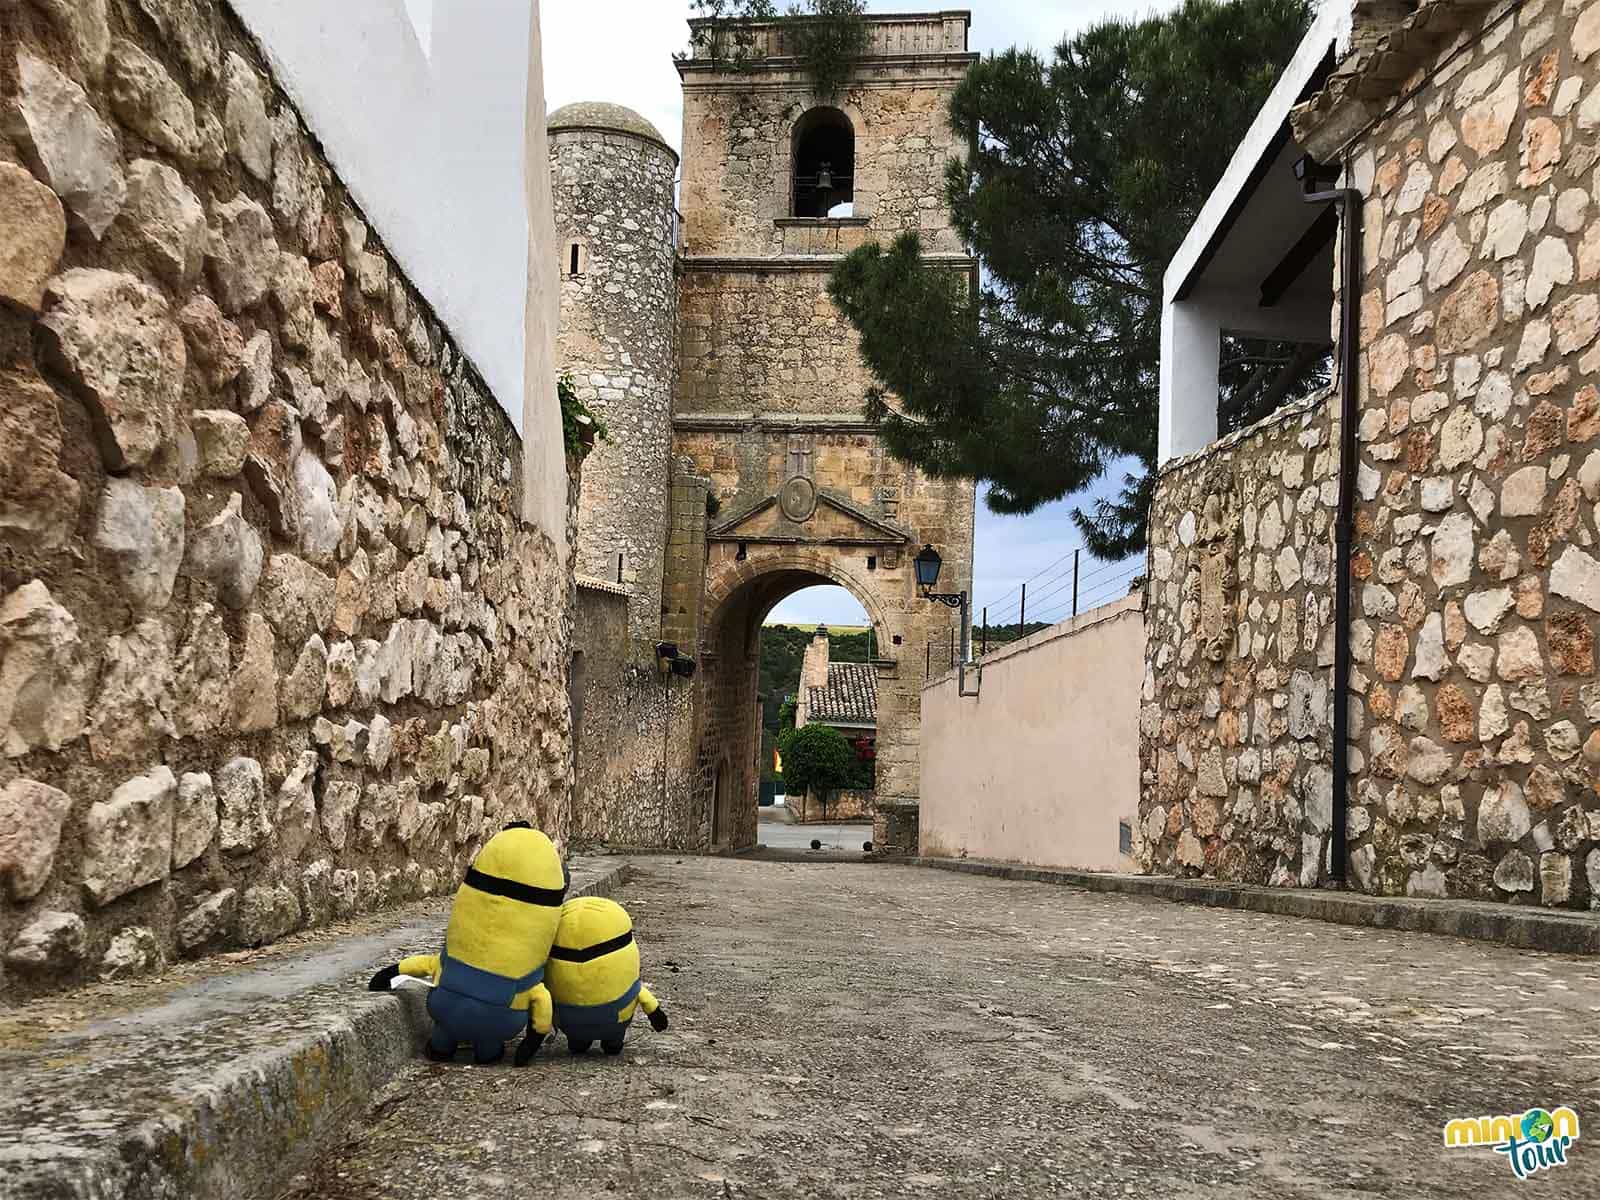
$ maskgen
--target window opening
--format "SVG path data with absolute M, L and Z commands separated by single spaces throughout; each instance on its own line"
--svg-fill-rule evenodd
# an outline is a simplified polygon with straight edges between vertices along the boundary
M 793 209 L 795 217 L 806 218 L 846 217 L 854 214 L 855 134 L 848 117 L 837 108 L 819 108 L 806 113 L 795 126 L 793 161 Z

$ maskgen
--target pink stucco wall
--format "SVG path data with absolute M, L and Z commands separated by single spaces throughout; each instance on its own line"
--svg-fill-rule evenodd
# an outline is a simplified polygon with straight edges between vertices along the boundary
M 960 698 L 954 673 L 932 680 L 922 693 L 920 838 L 922 855 L 1000 860 L 1039 866 L 1113 871 L 1137 869 L 1119 850 L 1118 822 L 1138 820 L 1138 726 L 1144 650 L 1143 599 L 1137 594 L 1035 634 L 985 659 L 979 697 Z

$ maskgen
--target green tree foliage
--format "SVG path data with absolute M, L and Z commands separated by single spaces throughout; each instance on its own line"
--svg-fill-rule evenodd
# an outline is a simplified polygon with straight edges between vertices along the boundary
M 856 753 L 843 734 L 829 726 L 814 724 L 786 731 L 780 736 L 778 745 L 783 761 L 783 776 L 786 793 L 797 795 L 813 790 L 823 801 L 825 817 L 828 794 L 836 790 L 851 786 L 856 774 Z
M 694 49 L 698 56 L 736 70 L 744 70 L 763 60 L 762 47 L 751 26 L 757 23 L 779 24 L 820 96 L 832 97 L 842 90 L 855 63 L 867 50 L 868 36 L 864 0 L 805 0 L 791 4 L 782 14 L 771 0 L 692 0 L 695 16 L 710 20 L 694 32 Z
M 835 302 L 861 333 L 863 353 L 878 383 L 865 402 L 891 452 L 936 476 L 989 481 L 988 504 L 999 513 L 1024 513 L 1096 482 L 1114 464 L 1131 456 L 1141 465 L 1115 496 L 1075 514 L 1090 550 L 1111 560 L 1142 549 L 1156 448 L 1160 309 L 1163 271 L 1308 25 L 1309 0 L 1187 0 L 1178 10 L 1138 22 L 1102 22 L 1060 45 L 1051 61 L 1017 48 L 976 63 L 951 100 L 950 124 L 973 148 L 947 168 L 946 197 L 955 228 L 983 263 L 984 281 L 974 294 L 964 279 L 927 261 L 917 235 L 857 250 L 838 267 L 829 286 Z

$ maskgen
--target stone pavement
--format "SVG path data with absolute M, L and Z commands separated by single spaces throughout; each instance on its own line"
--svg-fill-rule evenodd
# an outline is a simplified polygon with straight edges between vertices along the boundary
M 771 849 L 790 850 L 809 850 L 813 839 L 823 841 L 823 853 L 853 852 L 860 855 L 864 842 L 872 840 L 873 828 L 870 823 L 834 825 L 818 824 L 790 824 L 775 822 L 762 822 L 757 829 L 758 842 Z
M 637 1025 L 622 1061 L 545 1051 L 527 1071 L 412 1062 L 370 1105 L 366 1122 L 290 1193 L 306 1200 L 430 1197 L 961 1196 L 1413 1198 L 1519 1194 L 1600 1198 L 1600 1131 L 1575 1146 L 1571 1164 L 1521 1186 L 1494 1152 L 1440 1148 L 1444 1121 L 1566 1103 L 1598 1123 L 1600 1115 L 1600 962 L 1433 936 L 1349 928 L 1289 918 L 886 865 L 644 859 L 620 895 L 637 921 L 648 981 L 672 1014 L 666 1035 Z
M 270 947 L 181 964 L 158 978 L 104 985 L 0 1010 L 0 1200 L 166 1200 L 171 1197 L 239 1200 L 274 1195 L 309 1158 L 320 1140 L 341 1129 L 411 1056 L 428 1024 L 418 991 L 408 989 L 393 999 L 366 993 L 365 982 L 380 965 L 439 946 L 450 900 L 443 897 L 289 938 Z M 572 893 L 610 892 L 626 869 L 620 859 L 572 860 Z

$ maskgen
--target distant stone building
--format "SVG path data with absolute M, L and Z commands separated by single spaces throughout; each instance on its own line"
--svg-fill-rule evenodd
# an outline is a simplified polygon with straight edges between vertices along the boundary
M 483 840 L 513 818 L 534 821 L 564 844 L 571 817 L 571 742 L 565 681 L 571 631 L 567 482 L 553 372 L 556 267 L 545 146 L 537 3 L 521 25 L 484 0 L 462 0 L 438 26 L 412 24 L 431 0 L 405 6 L 285 5 L 272 0 L 7 4 L 0 50 L 0 560 L 0 990 L 21 995 L 70 980 L 150 972 L 172 957 L 269 942 L 295 929 L 409 898 L 452 891 Z
M 796 701 L 795 728 L 802 728 L 809 724 L 823 724 L 837 729 L 853 742 L 874 742 L 876 733 L 877 711 L 877 669 L 872 663 L 831 662 L 831 641 L 826 627 L 819 627 L 804 653 Z
M 1331 5 L 1301 50 L 1167 277 L 1161 473 L 1151 514 L 1149 636 L 1142 722 L 1144 794 L 1136 852 L 1149 868 L 1306 887 L 1334 878 L 1371 893 L 1479 898 L 1567 907 L 1600 906 L 1600 692 L 1593 644 L 1600 611 L 1600 398 L 1600 217 L 1595 198 L 1600 86 L 1600 3 L 1436 3 Z M 1358 370 L 1338 372 L 1333 388 L 1215 442 L 1217 331 L 1272 303 L 1330 289 L 1337 293 L 1313 337 L 1353 336 Z M 1311 186 L 1354 188 L 1361 223 L 1355 274 L 1344 276 L 1331 222 L 1305 202 L 1289 166 L 1300 154 L 1329 167 Z M 1342 481 L 1350 493 L 1348 553 L 1340 551 L 1341 435 L 1353 435 Z M 1354 598 L 1348 637 L 1338 636 L 1336 582 L 1347 572 Z M 1340 423 L 1346 387 L 1353 419 Z
M 828 273 L 847 250 L 916 229 L 934 261 L 969 279 L 975 271 L 941 204 L 944 163 L 963 147 L 947 121 L 949 97 L 975 57 L 967 51 L 968 13 L 869 16 L 870 50 L 837 98 L 819 98 L 777 25 L 754 27 L 760 60 L 744 71 L 701 57 L 680 61 L 685 107 L 671 413 L 660 417 L 657 297 L 674 264 L 659 180 L 671 159 L 658 134 L 636 114 L 605 105 L 579 105 L 557 114 L 551 131 L 564 262 L 594 276 L 564 283 L 567 358 L 576 381 L 607 421 L 638 432 L 597 454 L 585 471 L 578 553 L 589 575 L 621 582 L 628 589 L 633 660 L 652 680 L 650 698 L 613 674 L 589 672 L 590 688 L 611 690 L 602 708 L 633 713 L 622 725 L 593 723 L 587 701 L 579 756 L 593 735 L 617 764 L 606 789 L 586 792 L 578 825 L 597 841 L 737 849 L 754 844 L 761 726 L 757 688 L 760 626 L 780 599 L 803 587 L 832 583 L 848 589 L 869 613 L 882 659 L 873 667 L 878 708 L 879 844 L 915 848 L 918 706 L 929 641 L 946 639 L 953 613 L 916 595 L 910 559 L 928 542 L 945 556 L 943 588 L 970 587 L 974 489 L 969 482 L 932 479 L 888 456 L 861 412 L 870 380 L 850 328 L 825 293 Z M 695 662 L 692 684 L 662 668 L 657 641 Z M 663 563 L 659 595 L 647 557 L 653 545 Z

